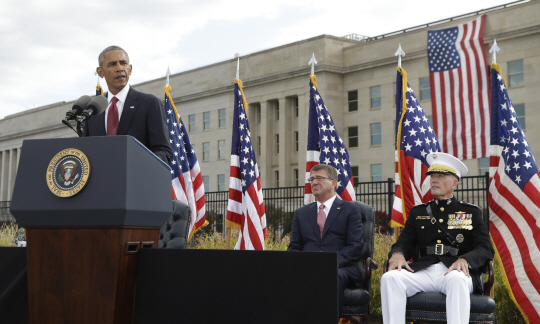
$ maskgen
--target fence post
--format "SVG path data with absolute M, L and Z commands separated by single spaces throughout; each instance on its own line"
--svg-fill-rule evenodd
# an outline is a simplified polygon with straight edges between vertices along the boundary
M 388 205 L 388 214 L 391 216 L 393 208 L 394 189 L 394 184 L 393 186 L 394 179 L 392 178 L 388 178 L 387 182 L 388 190 L 387 189 L 388 195 L 388 199 L 387 197 Z

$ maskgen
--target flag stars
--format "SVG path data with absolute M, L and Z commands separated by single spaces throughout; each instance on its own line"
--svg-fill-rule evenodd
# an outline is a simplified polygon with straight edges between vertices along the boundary
M 517 143 L 518 145 L 518 140 L 519 139 L 515 138 L 513 140 L 512 138 L 511 144 L 514 144 L 514 147 Z
M 411 151 L 412 146 L 408 143 L 407 144 L 405 147 L 406 151 Z
M 249 173 L 252 178 L 253 176 L 254 178 L 255 174 L 254 170 L 250 170 L 250 171 Z
M 417 116 L 414 117 L 415 122 L 420 123 L 420 118 Z
M 413 129 L 409 131 L 411 137 L 412 136 L 416 136 L 417 131 Z
M 516 171 L 520 168 L 519 163 L 515 162 L 513 167 L 511 168 L 514 168 Z
M 517 175 L 515 181 L 516 182 L 519 184 L 522 180 L 521 181 L 521 176 Z
M 416 146 L 421 146 L 423 142 L 419 139 L 415 140 L 417 141 L 413 141 L 416 143 Z
M 330 151 L 328 147 L 326 147 L 323 149 L 323 150 L 327 155 Z
M 511 155 L 515 157 L 513 158 L 517 158 L 519 155 L 519 154 L 517 150 L 513 150 L 513 153 Z
M 515 127 L 511 127 L 513 128 L 509 131 L 512 132 L 514 134 L 518 132 L 518 129 Z

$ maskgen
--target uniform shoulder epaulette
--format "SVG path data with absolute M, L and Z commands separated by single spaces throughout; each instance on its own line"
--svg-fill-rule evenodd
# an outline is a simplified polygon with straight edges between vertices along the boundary
M 479 206 L 472 204 L 466 202 L 462 200 L 459 201 L 460 204 L 469 206 L 478 208 L 478 209 L 482 210 Z

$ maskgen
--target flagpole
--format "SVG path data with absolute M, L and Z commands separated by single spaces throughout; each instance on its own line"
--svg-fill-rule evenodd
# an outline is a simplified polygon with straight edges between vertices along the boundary
M 404 56 L 405 56 L 405 52 L 402 50 L 401 46 L 400 42 L 397 51 L 395 52 L 395 56 L 398 56 L 398 68 L 401 68 L 401 57 Z M 395 240 L 396 242 L 400 234 L 401 229 L 402 228 L 398 226 L 393 228 L 396 230 L 394 231 L 395 235 Z M 399 143 L 395 143 L 398 145 L 399 145 Z M 405 212 L 405 210 L 402 211 Z M 402 87 L 403 89 L 403 84 Z M 403 200 L 403 197 L 402 198 Z
M 230 228 L 224 227 L 227 228 L 227 232 L 226 247 L 227 249 L 231 249 L 231 244 L 232 228 Z M 237 61 L 236 79 L 239 79 L 239 57 Z

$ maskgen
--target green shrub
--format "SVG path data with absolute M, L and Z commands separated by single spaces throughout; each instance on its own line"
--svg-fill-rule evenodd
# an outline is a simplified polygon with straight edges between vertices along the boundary
M 0 246 L 4 247 L 11 246 L 18 229 L 18 225 L 14 223 L 3 223 L 0 227 Z

